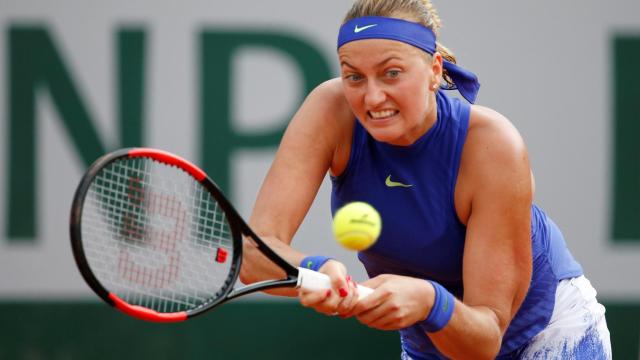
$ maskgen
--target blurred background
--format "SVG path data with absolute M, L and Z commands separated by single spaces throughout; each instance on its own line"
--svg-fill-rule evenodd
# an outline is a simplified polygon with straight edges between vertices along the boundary
M 0 359 L 197 358 L 222 359 L 363 358 L 390 359 L 399 357 L 398 333 L 373 331 L 353 321 L 322 317 L 294 302 L 260 295 L 235 302 L 185 324 L 157 325 L 130 319 L 97 301 L 76 270 L 68 240 L 68 215 L 73 192 L 85 168 L 104 152 L 123 146 L 151 146 L 175 152 L 202 166 L 223 188 L 246 218 L 286 124 L 305 96 L 315 85 L 338 74 L 335 45 L 338 28 L 351 1 L 239 0 L 226 2 L 189 0 L 179 2 L 44 0 L 0 0 L 0 309 Z M 461 65 L 477 73 L 483 85 L 477 103 L 499 110 L 517 126 L 528 145 L 537 184 L 536 200 L 562 228 L 568 243 L 606 306 L 615 359 L 639 359 L 640 337 L 640 122 L 640 2 L 632 0 L 519 2 L 506 0 L 464 1 L 433 1 L 443 20 L 440 41 L 455 52 Z M 366 277 L 354 254 L 338 248 L 330 233 L 329 184 L 326 180 L 293 245 L 308 253 L 331 254 L 348 264 L 359 281 Z

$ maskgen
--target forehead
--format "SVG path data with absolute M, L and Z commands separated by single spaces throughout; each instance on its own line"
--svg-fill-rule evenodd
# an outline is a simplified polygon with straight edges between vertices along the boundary
M 339 59 L 348 61 L 361 60 L 374 60 L 387 57 L 392 55 L 404 59 L 409 59 L 418 56 L 422 56 L 427 53 L 411 45 L 398 41 L 386 39 L 365 39 L 350 42 L 342 46 L 338 51 Z

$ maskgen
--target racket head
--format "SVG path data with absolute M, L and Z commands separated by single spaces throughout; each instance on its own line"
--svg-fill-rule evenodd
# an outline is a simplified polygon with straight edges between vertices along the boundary
M 77 266 L 88 285 L 102 300 L 131 316 L 149 321 L 162 322 L 182 321 L 206 311 L 226 300 L 237 280 L 242 259 L 242 220 L 214 182 L 198 167 L 175 155 L 160 150 L 145 148 L 120 149 L 103 156 L 91 165 L 81 180 L 73 200 L 70 221 L 70 234 L 72 249 Z

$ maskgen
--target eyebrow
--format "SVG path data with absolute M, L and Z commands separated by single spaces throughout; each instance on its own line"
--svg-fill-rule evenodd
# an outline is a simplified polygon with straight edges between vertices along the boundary
M 393 55 L 381 61 L 374 65 L 374 67 L 379 67 L 383 65 L 392 60 L 402 60 L 400 57 Z M 353 69 L 357 69 L 356 67 L 350 64 L 346 61 L 342 60 L 340 64 L 341 64 L 341 66 L 345 65 Z

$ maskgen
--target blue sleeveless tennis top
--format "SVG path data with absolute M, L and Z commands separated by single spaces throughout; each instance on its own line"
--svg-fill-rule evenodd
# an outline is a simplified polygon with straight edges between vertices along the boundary
M 357 254 L 370 277 L 388 273 L 435 280 L 444 286 L 460 300 L 463 296 L 462 267 L 466 228 L 458 219 L 454 203 L 454 192 L 460 161 L 469 123 L 470 105 L 456 98 L 450 98 L 442 92 L 437 92 L 437 121 L 423 136 L 410 146 L 397 146 L 379 142 L 372 138 L 359 122 L 355 121 L 350 157 L 346 169 L 340 176 L 332 177 L 332 213 L 348 202 L 365 201 L 374 206 L 380 213 L 383 220 L 382 232 L 377 242 L 370 248 Z M 531 240 L 533 259 L 533 273 L 529 291 L 521 307 L 505 333 L 499 355 L 506 358 L 524 345 L 547 325 L 554 307 L 556 286 L 559 280 L 582 275 L 582 268 L 569 253 L 560 230 L 541 209 L 533 205 L 531 211 Z M 402 349 L 414 359 L 444 359 L 418 325 L 400 330 Z

